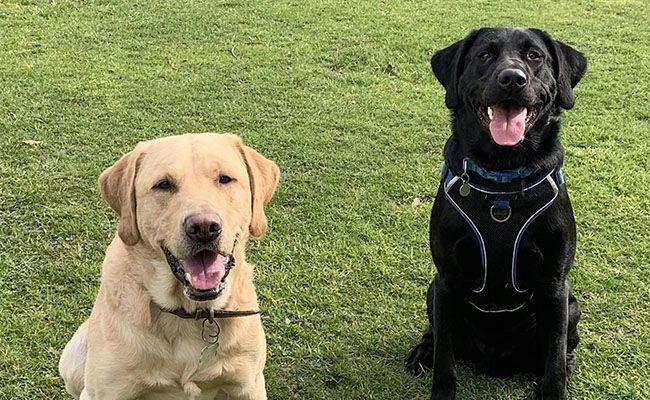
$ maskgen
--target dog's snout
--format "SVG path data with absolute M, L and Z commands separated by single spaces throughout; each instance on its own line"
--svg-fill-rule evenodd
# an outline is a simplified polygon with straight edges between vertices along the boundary
M 527 78 L 525 73 L 521 69 L 511 68 L 506 68 L 499 73 L 497 78 L 499 85 L 505 88 L 509 88 L 513 89 L 522 88 L 527 84 Z
M 193 241 L 206 243 L 216 240 L 221 233 L 222 227 L 222 222 L 220 216 L 214 212 L 201 212 L 187 216 L 183 224 L 186 235 Z

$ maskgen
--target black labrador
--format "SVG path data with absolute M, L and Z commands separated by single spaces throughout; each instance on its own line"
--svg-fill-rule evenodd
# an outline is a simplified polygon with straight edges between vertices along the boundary
M 578 343 L 577 325 L 580 315 L 580 308 L 569 286 L 568 275 L 575 253 L 576 234 L 574 216 L 561 171 L 564 153 L 559 138 L 562 111 L 574 106 L 573 89 L 586 71 L 587 61 L 581 53 L 538 29 L 500 28 L 483 28 L 472 32 L 464 39 L 436 53 L 430 61 L 434 74 L 446 90 L 445 104 L 451 110 L 452 134 L 445 145 L 442 178 L 432 209 L 430 221 L 430 247 L 437 272 L 427 292 L 429 325 L 419 344 L 412 349 L 406 359 L 406 367 L 416 376 L 428 368 L 433 368 L 432 400 L 454 399 L 456 390 L 456 357 L 467 359 L 484 373 L 500 377 L 519 372 L 530 372 L 543 376 L 536 397 L 546 400 L 567 398 L 567 380 L 576 368 L 574 350 Z

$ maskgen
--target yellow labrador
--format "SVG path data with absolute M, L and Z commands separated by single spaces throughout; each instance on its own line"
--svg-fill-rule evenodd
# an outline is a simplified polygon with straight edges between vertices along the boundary
M 279 168 L 233 135 L 191 134 L 143 142 L 100 175 L 99 182 L 103 197 L 119 216 L 117 234 L 108 248 L 103 265 L 100 289 L 89 319 L 82 324 L 63 351 L 58 368 L 69 393 L 82 400 L 177 399 L 209 400 L 224 399 L 266 399 L 263 371 L 266 355 L 266 345 L 253 280 L 253 266 L 245 261 L 245 245 L 249 234 L 260 238 L 268 228 L 264 207 L 273 195 L 279 179 Z

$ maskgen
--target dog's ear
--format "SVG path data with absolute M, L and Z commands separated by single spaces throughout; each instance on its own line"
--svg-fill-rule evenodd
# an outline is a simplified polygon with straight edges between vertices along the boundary
M 554 39 L 546 32 L 539 30 L 533 30 L 543 39 L 553 58 L 554 77 L 557 83 L 557 90 L 556 103 L 562 108 L 568 110 L 574 106 L 575 100 L 573 89 L 582 78 L 587 70 L 587 60 L 583 54 L 568 45 Z
M 266 158 L 253 149 L 242 144 L 241 150 L 245 161 L 249 177 L 252 202 L 252 216 L 249 228 L 250 232 L 254 237 L 259 238 L 264 235 L 268 226 L 268 222 L 264 210 L 265 205 L 270 201 L 277 187 L 280 176 L 280 171 L 277 165 L 272 161 Z
M 448 109 L 455 109 L 459 103 L 458 89 L 457 88 L 458 80 L 464 68 L 464 59 L 466 54 L 473 44 L 481 30 L 473 30 L 468 36 L 446 48 L 435 53 L 431 59 L 431 65 L 434 75 L 446 90 L 445 102 Z
M 130 245 L 136 244 L 140 239 L 136 216 L 135 180 L 142 154 L 141 146 L 137 146 L 134 150 L 125 155 L 113 165 L 104 171 L 99 178 L 99 184 L 102 196 L 107 203 L 119 215 L 118 230 L 118 235 L 125 244 Z

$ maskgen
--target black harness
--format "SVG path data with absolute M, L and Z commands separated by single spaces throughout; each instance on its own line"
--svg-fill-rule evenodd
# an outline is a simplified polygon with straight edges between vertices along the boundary
M 518 279 L 518 255 L 522 237 L 531 223 L 553 204 L 564 181 L 561 169 L 546 171 L 533 171 L 526 169 L 503 171 L 490 171 L 484 169 L 466 157 L 463 161 L 463 171 L 461 175 L 456 175 L 447 167 L 443 165 L 442 182 L 445 196 L 454 209 L 461 215 L 473 232 L 480 252 L 483 275 L 481 283 L 471 291 L 467 298 L 468 303 L 481 313 L 497 313 L 514 312 L 524 307 L 533 296 L 532 292 L 522 286 Z

